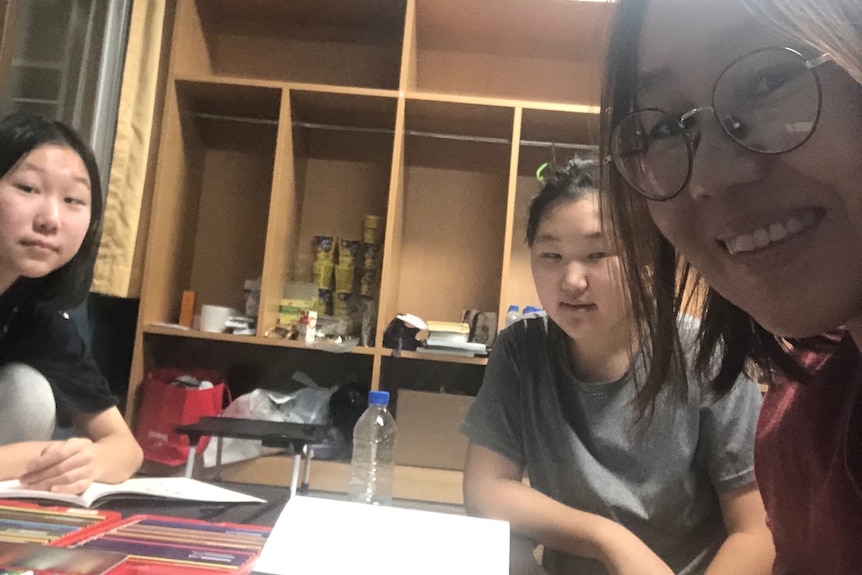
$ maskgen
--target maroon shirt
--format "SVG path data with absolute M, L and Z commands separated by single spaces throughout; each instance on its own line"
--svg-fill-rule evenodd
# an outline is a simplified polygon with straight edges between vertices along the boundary
M 774 573 L 782 575 L 841 575 L 862 574 L 862 430 L 862 366 L 858 349 L 848 333 L 832 353 L 809 353 L 798 358 L 814 373 L 814 381 L 806 384 L 783 382 L 774 384 L 765 395 L 756 433 L 755 464 L 756 476 L 764 501 L 777 552 Z

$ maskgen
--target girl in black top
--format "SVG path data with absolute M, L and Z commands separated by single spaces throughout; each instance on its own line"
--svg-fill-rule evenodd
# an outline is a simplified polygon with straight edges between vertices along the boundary
M 17 479 L 32 488 L 73 493 L 83 492 L 93 481 L 120 482 L 131 476 L 139 468 L 143 455 L 116 406 L 115 399 L 86 350 L 83 341 L 63 311 L 82 302 L 89 289 L 102 226 L 103 200 L 97 165 L 90 149 L 74 131 L 61 123 L 17 113 L 0 120 L 0 399 L 0 473 L 0 479 Z M 63 441 L 50 441 L 48 437 L 34 437 L 45 430 L 9 430 L 10 422 L 15 422 L 20 403 L 16 399 L 33 402 L 40 388 L 51 389 L 42 410 L 49 415 L 54 412 L 60 425 L 74 424 L 80 436 Z

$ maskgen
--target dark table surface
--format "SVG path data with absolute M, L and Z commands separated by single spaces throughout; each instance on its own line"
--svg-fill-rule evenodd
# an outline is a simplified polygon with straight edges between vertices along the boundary
M 209 521 L 269 526 L 274 524 L 290 496 L 288 487 L 208 480 L 209 483 L 265 499 L 266 503 L 206 503 L 169 499 L 146 498 L 128 499 L 113 499 L 105 503 L 104 509 L 116 511 L 126 517 L 138 514 L 162 515 Z M 447 513 L 464 514 L 463 506 L 398 499 L 394 499 L 392 506 Z M 335 499 L 346 499 L 346 494 L 318 491 L 312 489 L 307 495 Z

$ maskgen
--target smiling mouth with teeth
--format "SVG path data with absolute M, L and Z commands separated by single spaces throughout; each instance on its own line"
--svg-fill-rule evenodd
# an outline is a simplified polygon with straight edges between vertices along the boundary
M 756 251 L 764 248 L 770 245 L 801 234 L 814 226 L 817 222 L 818 218 L 814 211 L 808 211 L 800 216 L 792 216 L 782 222 L 773 223 L 767 227 L 759 228 L 748 233 L 738 235 L 720 241 L 726 250 L 733 255 Z

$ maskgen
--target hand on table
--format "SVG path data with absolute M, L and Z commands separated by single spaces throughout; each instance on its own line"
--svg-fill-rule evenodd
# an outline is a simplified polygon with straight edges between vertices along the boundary
M 53 441 L 48 444 L 37 457 L 28 462 L 25 473 L 18 480 L 28 488 L 63 493 L 79 494 L 86 490 L 93 482 L 96 469 L 94 463 L 95 453 L 93 443 L 89 438 L 76 437 L 63 441 Z
M 610 575 L 675 575 L 670 567 L 655 553 L 651 549 L 632 533 L 626 530 L 621 535 L 616 541 L 613 549 L 607 556 L 606 566 Z

